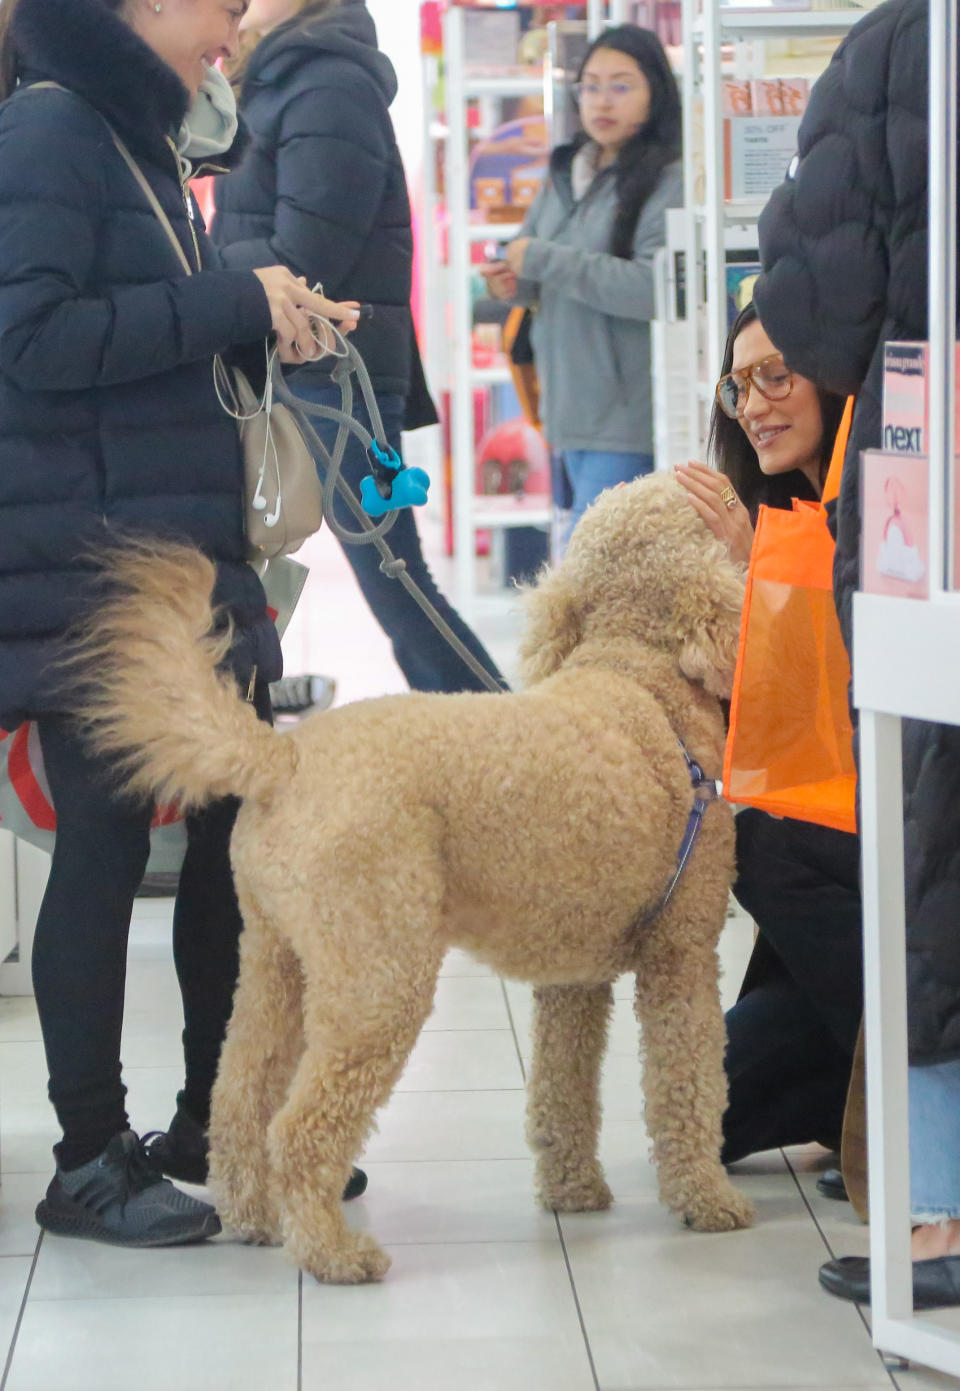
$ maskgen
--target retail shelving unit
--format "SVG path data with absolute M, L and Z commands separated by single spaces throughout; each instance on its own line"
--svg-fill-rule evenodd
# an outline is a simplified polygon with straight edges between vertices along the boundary
M 444 16 L 444 73 L 446 104 L 445 138 L 446 152 L 445 174 L 448 246 L 447 295 L 439 295 L 433 313 L 433 344 L 431 359 L 450 392 L 455 572 L 458 604 L 467 615 L 475 614 L 478 604 L 476 576 L 475 539 L 477 530 L 550 525 L 551 504 L 538 498 L 478 497 L 475 493 L 474 389 L 510 381 L 506 367 L 474 367 L 472 351 L 471 246 L 479 241 L 504 240 L 515 234 L 518 224 L 470 222 L 469 157 L 467 111 L 470 102 L 479 100 L 493 124 L 496 104 L 505 97 L 540 96 L 549 125 L 554 108 L 554 78 L 548 62 L 537 75 L 502 76 L 474 75 L 469 71 L 464 37 L 465 21 L 463 7 L 451 5 Z M 598 34 L 606 18 L 606 0 L 589 0 L 585 10 L 589 32 Z M 439 244 L 433 243 L 435 284 L 441 265 Z M 444 319 L 447 300 L 450 320 Z
M 760 198 L 724 200 L 724 137 L 722 94 L 724 45 L 753 46 L 766 40 L 803 37 L 841 37 L 866 11 L 859 9 L 749 11 L 729 8 L 714 0 L 683 0 L 683 98 L 685 162 L 685 221 L 673 224 L 669 245 L 670 255 L 682 250 L 686 269 L 685 284 L 689 363 L 697 362 L 697 371 L 689 373 L 688 429 L 680 439 L 670 441 L 671 452 L 682 455 L 693 449 L 703 458 L 706 420 L 720 370 L 727 331 L 726 263 L 730 249 L 757 256 L 756 224 L 766 200 Z M 692 154 L 702 142 L 704 191 L 697 188 L 697 168 Z M 747 68 L 760 65 L 756 47 L 751 47 Z
M 947 56 L 957 52 L 957 0 L 930 0 L 928 323 L 930 346 L 928 423 L 931 589 L 928 601 L 857 594 L 854 601 L 854 698 L 860 714 L 865 957 L 865 1026 L 867 1066 L 873 1341 L 877 1348 L 960 1377 L 960 1332 L 939 1322 L 951 1314 L 915 1316 L 912 1307 L 909 1207 L 908 1096 L 901 720 L 907 717 L 960 726 L 960 592 L 952 588 L 957 537 L 953 533 L 956 440 L 954 436 L 954 322 L 946 307 L 956 303 L 956 145 L 957 115 L 956 69 Z

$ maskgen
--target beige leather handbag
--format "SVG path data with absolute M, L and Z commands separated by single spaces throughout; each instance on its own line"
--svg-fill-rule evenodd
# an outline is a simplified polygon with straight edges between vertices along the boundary
M 275 350 L 266 349 L 266 381 L 262 396 L 257 395 L 245 374 L 216 356 L 213 362 L 214 385 L 221 405 L 238 423 L 244 467 L 245 530 L 247 559 L 260 561 L 295 552 L 309 536 L 319 530 L 323 519 L 323 494 L 314 457 L 290 409 L 273 398 L 273 374 L 281 370 Z M 141 188 L 188 276 L 194 272 L 168 219 L 145 175 L 118 135 L 111 130 L 113 141 Z

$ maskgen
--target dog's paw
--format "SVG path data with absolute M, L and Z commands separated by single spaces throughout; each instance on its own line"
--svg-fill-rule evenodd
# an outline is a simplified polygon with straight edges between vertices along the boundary
M 755 1215 L 753 1204 L 728 1181 L 713 1190 L 706 1190 L 697 1194 L 683 1206 L 681 1214 L 685 1225 L 702 1232 L 719 1232 L 745 1228 L 754 1225 Z
M 604 1178 L 602 1171 L 598 1165 L 585 1168 L 582 1172 L 570 1171 L 561 1176 L 539 1174 L 537 1184 L 537 1199 L 544 1208 L 561 1212 L 600 1211 L 610 1207 L 614 1197 Z
M 230 1187 L 224 1184 L 219 1176 L 211 1174 L 209 1185 L 216 1209 L 221 1221 L 226 1228 L 249 1244 L 273 1246 L 282 1244 L 283 1238 L 278 1214 L 276 1208 L 264 1193 L 255 1191 L 240 1192 L 238 1187 Z
M 391 1259 L 372 1237 L 366 1234 L 351 1234 L 350 1239 L 339 1244 L 335 1250 L 326 1250 L 317 1255 L 298 1257 L 295 1251 L 291 1251 L 301 1268 L 313 1275 L 318 1282 L 333 1284 L 358 1284 L 381 1280 L 386 1274 L 391 1264 Z

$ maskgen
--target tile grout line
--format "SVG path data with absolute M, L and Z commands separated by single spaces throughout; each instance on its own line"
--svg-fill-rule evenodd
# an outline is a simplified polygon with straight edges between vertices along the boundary
M 523 1080 L 523 1088 L 525 1091 L 527 1079 L 522 1053 L 520 1047 L 515 1023 L 505 982 L 502 977 L 497 977 L 506 1009 L 509 1022 L 509 1029 L 512 1035 Z
M 561 1224 L 559 1214 L 553 1210 L 553 1215 L 580 1330 L 595 1391 L 601 1391 L 590 1343 Z M 515 1044 L 519 1063 L 525 1086 L 527 1081 L 526 1072 L 517 1034 L 514 1018 L 504 980 L 500 977 L 500 983 Z
M 32 1282 L 38 1261 L 43 1235 L 42 1230 L 38 1237 L 19 1310 L 11 1339 L 10 1345 L 0 1381 L 0 1391 L 6 1387 L 14 1356 L 17 1341 L 21 1327 Z
M 303 1271 L 298 1269 L 297 1300 L 297 1356 L 296 1391 L 302 1391 L 303 1385 Z
M 813 1209 L 805 1193 L 794 1168 L 787 1153 L 782 1148 L 780 1152 L 796 1187 L 802 1202 L 806 1208 L 823 1243 L 831 1259 L 836 1259 L 836 1254 Z M 885 1364 L 881 1350 L 873 1348 L 883 1370 L 894 1388 L 900 1389 L 891 1369 Z M 872 1332 L 859 1304 L 854 1304 L 857 1314 L 872 1345 Z
M 555 1210 L 553 1214 L 557 1230 L 571 1291 L 591 1374 L 593 1380 L 595 1391 L 601 1391 L 588 1333 L 586 1327 L 564 1236 L 559 1214 Z

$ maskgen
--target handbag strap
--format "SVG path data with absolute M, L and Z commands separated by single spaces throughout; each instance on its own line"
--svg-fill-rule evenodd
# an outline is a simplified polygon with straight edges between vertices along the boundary
M 153 212 L 166 234 L 186 274 L 191 275 L 193 271 L 181 244 L 171 224 L 152 187 L 135 159 L 121 138 L 102 114 L 98 112 L 110 132 L 114 144 L 141 189 Z M 25 90 L 30 91 L 46 88 L 69 92 L 71 90 L 50 79 L 30 84 Z
M 821 500 L 821 510 L 825 510 L 826 504 L 838 497 L 843 464 L 850 433 L 855 397 L 848 396 L 834 443 L 830 464 L 824 485 Z

